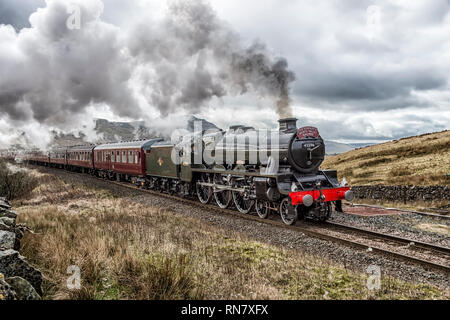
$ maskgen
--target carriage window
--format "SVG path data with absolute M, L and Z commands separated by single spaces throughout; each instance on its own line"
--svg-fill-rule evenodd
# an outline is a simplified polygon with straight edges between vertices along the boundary
M 128 161 L 129 163 L 133 163 L 133 151 L 129 151 L 128 154 Z
M 140 158 L 140 152 L 135 152 L 135 162 L 137 165 L 140 161 L 139 162 Z
M 126 159 L 127 158 L 126 151 L 123 151 L 122 154 L 122 163 L 126 163 L 127 162 Z
M 121 162 L 120 155 L 120 151 L 117 151 L 117 157 L 116 161 L 119 162 Z
M 115 162 L 115 153 L 116 152 L 112 151 L 111 156 L 111 162 Z

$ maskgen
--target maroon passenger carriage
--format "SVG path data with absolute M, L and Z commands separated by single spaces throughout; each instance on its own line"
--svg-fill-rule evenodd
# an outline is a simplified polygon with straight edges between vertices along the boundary
M 67 164 L 67 148 L 65 147 L 60 147 L 50 150 L 49 155 L 49 165 L 50 167 L 61 168 L 66 168 Z
M 38 150 L 31 150 L 33 151 L 26 152 L 25 155 L 25 159 L 28 163 L 36 165 L 44 165 L 44 166 L 48 165 L 49 161 L 49 157 L 48 153 Z
M 119 181 L 123 180 L 127 181 L 131 181 L 136 178 L 145 177 L 146 175 L 146 169 L 145 152 L 149 150 L 154 143 L 164 140 L 162 139 L 150 139 L 148 140 L 131 141 L 127 142 L 111 143 L 99 145 L 94 148 L 94 165 L 96 173 L 98 176 Z
M 89 173 L 93 174 L 94 170 L 93 151 L 96 145 L 87 145 L 85 146 L 76 146 L 68 148 L 67 153 L 67 167 L 69 170 L 76 171 L 84 173 Z

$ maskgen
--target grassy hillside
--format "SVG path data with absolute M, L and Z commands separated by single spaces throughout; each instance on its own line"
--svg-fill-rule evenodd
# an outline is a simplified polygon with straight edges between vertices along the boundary
M 402 139 L 355 150 L 339 155 L 326 158 L 321 169 L 338 169 L 340 179 L 344 177 L 353 185 L 374 185 L 378 184 L 389 185 L 450 185 L 450 177 L 445 176 L 450 173 L 450 130 Z

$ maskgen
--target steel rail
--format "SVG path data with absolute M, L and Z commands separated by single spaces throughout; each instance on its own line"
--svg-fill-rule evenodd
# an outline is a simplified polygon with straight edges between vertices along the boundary
M 445 254 L 450 256 L 450 248 L 442 246 L 416 240 L 383 233 L 375 231 L 339 223 L 327 221 L 324 225 L 328 225 L 348 230 L 378 237 L 394 241 L 403 244 L 407 244 L 412 245 L 416 247 L 441 253 Z

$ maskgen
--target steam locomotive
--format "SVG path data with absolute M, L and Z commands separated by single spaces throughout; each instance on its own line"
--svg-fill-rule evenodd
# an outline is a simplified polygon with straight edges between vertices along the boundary
M 214 200 L 220 208 L 234 207 L 242 213 L 249 214 L 254 210 L 259 217 L 265 219 L 272 213 L 278 213 L 285 224 L 292 225 L 299 219 L 311 219 L 323 222 L 329 218 L 333 210 L 342 211 L 342 200 L 353 201 L 353 193 L 345 183 L 339 183 L 336 170 L 319 170 L 325 155 L 325 144 L 317 129 L 313 127 L 296 128 L 297 118 L 279 119 L 279 130 L 270 132 L 243 126 L 232 126 L 228 130 L 202 131 L 183 135 L 169 142 L 161 138 L 135 141 L 54 149 L 48 153 L 35 151 L 26 153 L 25 160 L 32 164 L 44 165 L 92 174 L 106 179 L 130 182 L 141 188 L 156 190 L 185 197 L 196 196 L 200 202 L 205 204 Z

